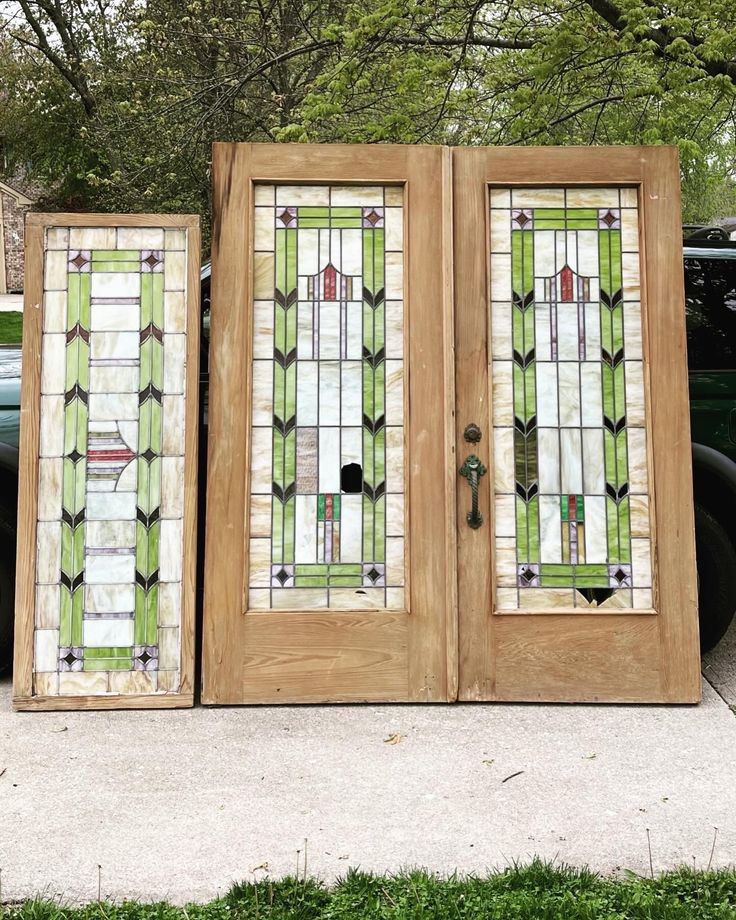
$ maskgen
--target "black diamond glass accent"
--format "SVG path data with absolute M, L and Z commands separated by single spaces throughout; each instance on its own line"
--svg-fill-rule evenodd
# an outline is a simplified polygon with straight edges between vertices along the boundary
M 373 568 L 366 573 L 370 580 L 375 583 L 381 576 L 381 572 L 380 572 L 375 568 Z
M 290 576 L 288 572 L 284 569 L 281 569 L 275 576 L 282 586 L 283 586 Z

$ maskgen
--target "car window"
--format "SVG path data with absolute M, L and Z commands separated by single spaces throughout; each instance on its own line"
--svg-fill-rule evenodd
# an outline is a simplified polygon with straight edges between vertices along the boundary
M 685 261 L 685 286 L 688 347 L 688 363 L 691 370 L 736 370 L 736 260 L 711 258 L 687 257 Z

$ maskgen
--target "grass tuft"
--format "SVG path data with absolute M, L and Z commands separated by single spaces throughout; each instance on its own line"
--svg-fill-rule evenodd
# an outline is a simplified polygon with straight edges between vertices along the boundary
M 536 859 L 526 865 L 518 865 L 480 877 L 442 877 L 418 869 L 385 876 L 352 870 L 330 887 L 310 877 L 235 883 L 225 896 L 209 903 L 179 908 L 166 903 L 98 902 L 75 908 L 40 899 L 0 908 L 0 920 L 692 920 L 732 920 L 736 915 L 736 870 L 696 871 L 685 868 L 648 879 L 629 873 L 622 879 L 603 878 L 584 868 L 553 864 Z
M 6 312 L 0 312 L 0 344 L 20 344 L 22 340 L 22 322 L 23 316 L 22 312 L 14 311 L 8 311 Z

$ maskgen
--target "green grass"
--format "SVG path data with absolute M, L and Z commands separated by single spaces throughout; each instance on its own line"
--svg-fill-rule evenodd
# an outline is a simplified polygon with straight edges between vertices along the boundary
M 13 311 L 7 312 L 0 312 L 0 344 L 20 344 L 22 339 L 22 312 Z
M 701 872 L 684 869 L 649 879 L 628 873 L 625 879 L 604 879 L 589 871 L 551 865 L 535 860 L 531 864 L 477 878 L 442 878 L 423 872 L 408 872 L 388 877 L 352 872 L 329 888 L 313 880 L 294 879 L 235 884 L 227 895 L 210 903 L 179 908 L 166 903 L 100 902 L 73 909 L 49 901 L 35 900 L 0 908 L 2 920 L 599 920 L 683 920 L 690 917 L 700 920 L 732 920 L 736 915 L 736 870 Z

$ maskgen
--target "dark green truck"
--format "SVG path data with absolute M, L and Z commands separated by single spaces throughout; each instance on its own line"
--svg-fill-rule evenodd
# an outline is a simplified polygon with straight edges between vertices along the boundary
M 716 229 L 700 228 L 684 241 L 684 254 L 694 485 L 696 508 L 696 532 L 701 643 L 704 650 L 713 647 L 727 630 L 736 609 L 736 242 L 729 241 L 726 234 Z M 0 347 L 0 668 L 4 657 L 7 662 L 12 644 L 13 574 L 15 562 L 15 507 L 17 496 L 18 436 L 20 379 L 20 351 L 18 347 Z M 207 263 L 202 270 L 202 302 L 206 316 L 209 304 L 210 272 Z M 203 412 L 206 425 L 206 381 L 207 353 L 203 348 Z M 206 439 L 199 439 L 202 453 Z M 204 455 L 200 469 L 204 470 Z

